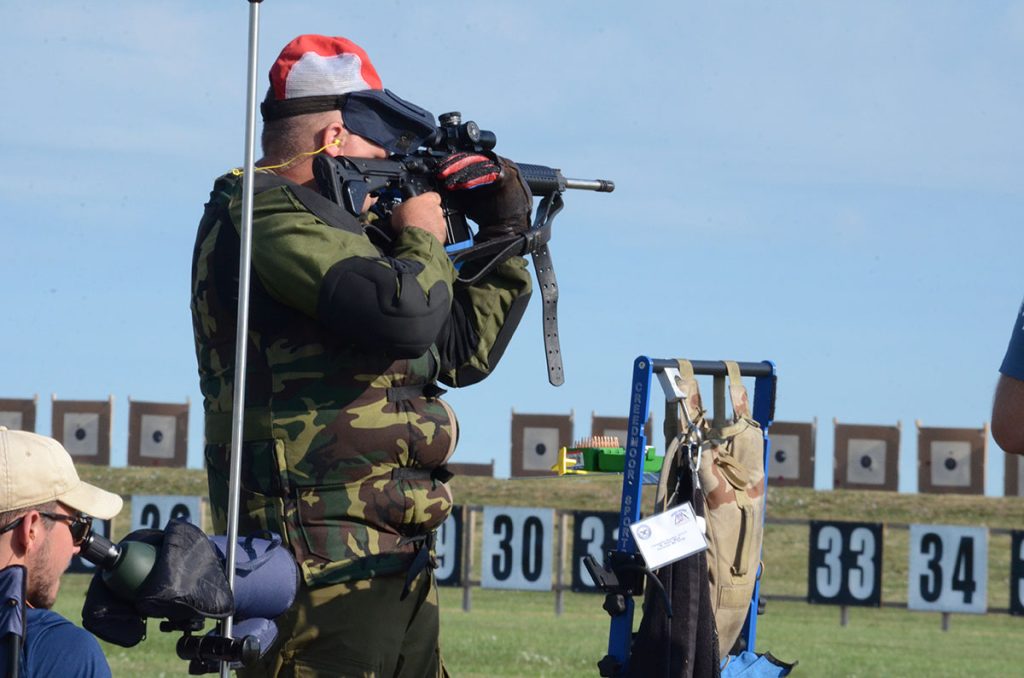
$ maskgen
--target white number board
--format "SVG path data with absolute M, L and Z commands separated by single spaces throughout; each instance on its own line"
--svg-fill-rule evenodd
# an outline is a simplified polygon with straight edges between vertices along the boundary
M 131 531 L 148 528 L 163 530 L 171 519 L 183 519 L 202 528 L 201 509 L 202 504 L 200 496 L 158 495 L 131 495 Z
M 984 614 L 987 609 L 987 555 L 988 529 L 982 527 L 929 525 L 910 525 L 908 607 L 912 610 L 972 613 Z
M 553 509 L 501 507 L 485 506 L 483 512 L 484 525 L 481 587 L 486 588 L 540 590 L 551 590 L 553 525 Z

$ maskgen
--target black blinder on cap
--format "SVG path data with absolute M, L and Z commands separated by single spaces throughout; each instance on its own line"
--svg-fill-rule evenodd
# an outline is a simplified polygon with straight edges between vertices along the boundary
M 436 132 L 435 117 L 430 112 L 400 98 L 389 90 L 376 90 L 371 89 L 348 93 L 341 107 L 345 128 L 379 145 L 389 152 L 396 154 L 407 154 L 413 152 Z

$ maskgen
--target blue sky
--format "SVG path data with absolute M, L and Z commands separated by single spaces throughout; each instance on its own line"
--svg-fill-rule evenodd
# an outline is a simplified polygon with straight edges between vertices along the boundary
M 614 179 L 615 194 L 570 193 L 551 247 L 558 276 L 566 385 L 555 389 L 546 383 L 537 298 L 495 375 L 477 387 L 448 394 L 463 423 L 457 461 L 496 461 L 499 475 L 507 474 L 510 412 L 575 413 L 575 435 L 589 434 L 590 415 L 626 415 L 631 364 L 636 356 L 775 361 L 780 373 L 778 419 L 818 422 L 819 484 L 830 477 L 833 417 L 852 423 L 903 424 L 902 489 L 914 489 L 915 419 L 929 426 L 981 426 L 988 418 L 997 370 L 1024 287 L 1020 268 L 1024 206 L 1024 2 L 649 2 L 627 12 L 621 3 L 529 2 L 361 3 L 266 0 L 261 11 L 260 87 L 281 45 L 304 31 L 344 35 L 366 48 L 388 88 L 436 113 L 457 109 L 498 135 L 498 151 L 516 160 L 560 167 L 569 177 Z M 0 30 L 6 85 L 0 164 L 6 330 L 0 336 L 4 373 L 0 397 L 40 397 L 39 432 L 49 433 L 49 397 L 115 400 L 114 461 L 124 463 L 129 399 L 192 403 L 189 462 L 199 465 L 202 421 L 188 308 L 190 260 L 196 225 L 213 178 L 243 160 L 248 8 L 247 2 L 121 3 L 56 1 L 8 4 Z M 989 448 L 989 493 L 1001 494 L 1002 451 Z

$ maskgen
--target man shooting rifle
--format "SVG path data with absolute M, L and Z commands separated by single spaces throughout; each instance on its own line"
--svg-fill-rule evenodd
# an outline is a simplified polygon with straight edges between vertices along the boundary
M 525 311 L 532 287 L 524 259 L 507 258 L 470 285 L 453 285 L 457 274 L 444 249 L 445 220 L 436 190 L 411 196 L 392 210 L 389 223 L 372 225 L 365 214 L 375 199 L 365 196 L 357 218 L 319 192 L 312 170 L 314 155 L 375 159 L 415 149 L 435 129 L 432 115 L 386 91 L 364 50 L 344 38 L 303 34 L 288 44 L 270 69 L 270 87 L 263 105 L 263 157 L 253 181 L 252 271 L 239 528 L 243 534 L 265 529 L 282 534 L 298 562 L 303 580 L 295 604 L 278 622 L 282 639 L 276 652 L 251 674 L 444 676 L 438 641 L 437 591 L 430 565 L 433 534 L 453 505 L 445 463 L 454 451 L 458 425 L 437 384 L 466 387 L 492 373 Z M 206 459 L 215 529 L 225 530 L 233 390 L 242 181 L 235 172 L 217 179 L 200 224 L 193 257 L 192 314 L 205 415 Z M 513 162 L 473 153 L 454 161 L 437 175 L 443 190 L 458 194 L 466 214 L 480 225 L 479 241 L 528 231 L 532 197 Z

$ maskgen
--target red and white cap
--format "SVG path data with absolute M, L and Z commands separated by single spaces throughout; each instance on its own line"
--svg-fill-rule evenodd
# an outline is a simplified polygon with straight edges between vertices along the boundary
M 345 38 L 311 34 L 296 37 L 284 47 L 269 71 L 270 88 L 261 109 L 265 121 L 307 113 L 339 109 L 342 96 L 353 92 L 384 89 L 381 80 L 365 51 L 353 42 Z
M 365 51 L 346 38 L 317 35 L 301 35 L 286 45 L 269 71 L 270 88 L 261 107 L 263 120 L 267 122 L 298 115 L 336 110 L 343 112 L 346 127 L 352 132 L 367 139 L 392 153 L 409 153 L 433 136 L 436 130 L 435 119 L 431 113 L 383 88 L 381 80 Z

